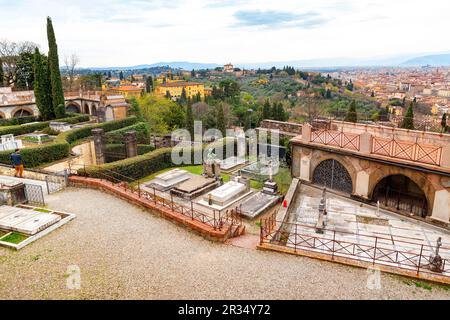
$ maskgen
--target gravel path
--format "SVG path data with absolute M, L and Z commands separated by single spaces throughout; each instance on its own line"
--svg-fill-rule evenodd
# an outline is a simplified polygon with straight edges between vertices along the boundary
M 0 298 L 7 299 L 416 299 L 450 299 L 450 291 L 434 285 L 429 289 L 418 287 L 409 279 L 385 274 L 381 276 L 381 290 L 370 290 L 366 288 L 368 274 L 366 270 L 312 259 L 273 252 L 267 252 L 210 242 L 172 223 L 114 197 L 97 191 L 71 188 L 48 197 L 49 207 L 78 214 L 75 220 L 18 252 L 0 247 Z M 71 265 L 78 265 L 81 271 L 81 290 L 70 290 L 66 288 L 67 268 Z

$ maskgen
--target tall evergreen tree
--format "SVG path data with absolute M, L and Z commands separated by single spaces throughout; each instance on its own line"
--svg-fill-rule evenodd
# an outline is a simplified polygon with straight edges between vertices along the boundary
M 354 100 L 350 103 L 349 109 L 345 118 L 345 121 L 349 122 L 353 122 L 356 123 L 357 121 L 356 103 L 356 101 Z
M 190 102 L 187 104 L 186 115 L 186 128 L 189 132 L 191 137 L 191 139 L 193 142 L 195 138 L 194 135 L 194 119 L 193 114 L 192 105 Z
M 401 128 L 408 129 L 414 129 L 414 113 L 413 109 L 414 105 L 414 102 L 411 102 L 409 107 L 408 108 L 407 112 L 400 125 Z
M 49 120 L 55 117 L 53 110 L 51 91 L 51 87 L 49 79 L 47 61 L 46 57 L 41 54 L 36 47 L 34 55 L 34 91 L 35 93 L 36 105 L 43 120 Z
M 3 63 L 1 59 L 0 60 L 0 87 L 3 87 L 4 85 L 4 78 Z
M 50 72 L 50 76 L 52 91 L 52 97 L 53 109 L 55 114 L 57 118 L 61 118 L 65 116 L 65 104 L 64 95 L 61 77 L 59 63 L 58 50 L 54 31 L 51 18 L 49 16 L 47 19 L 47 33 L 49 49 L 48 57 L 48 61 Z
M 226 135 L 226 130 L 224 112 L 223 105 L 221 102 L 217 107 L 217 129 L 221 132 L 223 137 L 227 136 Z
M 153 79 L 151 75 L 146 78 L 146 89 L 147 93 L 149 93 L 153 91 Z
M 445 133 L 447 130 L 447 115 L 445 112 L 442 116 L 441 123 L 442 129 Z
M 271 117 L 270 104 L 270 103 L 268 99 L 267 98 L 263 106 L 263 111 L 262 116 L 263 120 L 272 118 Z
M 119 79 L 122 81 L 124 78 L 124 76 L 123 71 L 120 71 L 119 75 Z
M 182 105 L 186 103 L 187 101 L 187 94 L 185 88 L 183 87 L 180 99 L 180 104 Z

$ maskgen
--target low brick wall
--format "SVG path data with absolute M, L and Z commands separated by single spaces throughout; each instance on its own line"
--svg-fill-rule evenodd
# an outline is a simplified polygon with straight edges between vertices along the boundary
M 227 240 L 230 235 L 231 230 L 230 226 L 224 225 L 221 230 L 217 228 L 216 229 L 199 221 L 190 218 L 179 213 L 175 212 L 170 209 L 157 204 L 154 202 L 139 196 L 137 194 L 123 188 L 117 186 L 108 181 L 98 179 L 76 176 L 69 177 L 69 184 L 78 187 L 86 187 L 96 189 L 118 196 L 132 204 L 148 209 L 173 222 L 194 231 L 209 240 L 223 242 Z

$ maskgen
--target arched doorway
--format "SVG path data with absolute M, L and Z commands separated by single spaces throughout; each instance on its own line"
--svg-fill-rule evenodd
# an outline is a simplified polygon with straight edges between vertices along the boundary
M 80 106 L 74 103 L 68 103 L 66 107 L 66 111 L 72 113 L 81 113 Z
M 345 167 L 341 163 L 336 160 L 332 159 L 328 159 L 321 162 L 314 170 L 312 182 L 318 185 L 346 193 L 351 194 L 353 190 L 353 186 L 351 177 L 349 173 Z
M 34 115 L 29 110 L 25 109 L 18 109 L 17 112 L 16 110 L 12 116 L 15 118 L 30 116 Z
M 93 103 L 91 106 L 91 115 L 96 116 L 97 116 L 97 109 L 95 105 Z
M 84 107 L 83 113 L 86 114 L 90 114 L 89 107 L 90 106 L 86 103 L 85 102 Z
M 406 176 L 398 174 L 400 175 L 391 175 L 384 178 L 375 186 L 372 197 L 375 202 L 379 201 L 382 206 L 406 213 L 422 217 L 426 217 L 428 210 L 428 202 L 425 194 L 416 183 Z

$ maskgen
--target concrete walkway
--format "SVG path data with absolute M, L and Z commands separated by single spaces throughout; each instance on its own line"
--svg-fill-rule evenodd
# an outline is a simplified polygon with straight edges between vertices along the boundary
M 211 242 L 150 212 L 142 210 L 114 196 L 94 190 L 69 188 L 64 191 L 49 195 L 47 201 L 50 208 L 76 213 L 77 219 L 17 252 L 0 247 L 0 298 L 5 299 L 437 299 L 450 300 L 450 291 L 434 285 L 427 289 L 418 285 L 413 280 L 381 273 L 380 287 L 368 286 L 374 276 L 367 270 L 296 256 L 245 248 L 246 244 L 229 245 Z M 72 270 L 79 270 L 81 287 L 77 291 L 67 286 Z

